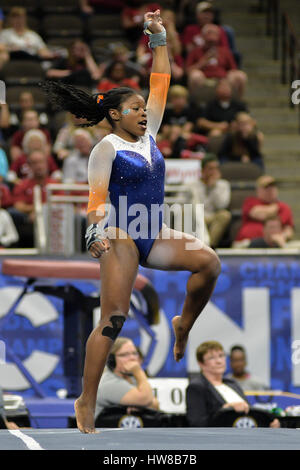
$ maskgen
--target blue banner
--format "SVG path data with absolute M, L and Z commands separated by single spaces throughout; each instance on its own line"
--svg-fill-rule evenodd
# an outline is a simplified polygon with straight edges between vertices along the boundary
M 177 364 L 173 358 L 174 337 L 171 324 L 172 317 L 181 313 L 189 273 L 157 271 L 141 268 L 140 273 L 149 279 L 158 293 L 160 304 L 160 322 L 146 329 L 136 316 L 133 308 L 122 330 L 122 336 L 131 337 L 147 359 L 147 371 L 150 376 L 163 377 L 184 377 L 199 370 L 194 351 L 201 342 L 209 339 L 221 341 L 227 353 L 233 344 L 241 344 L 246 348 L 249 371 L 259 378 L 271 389 L 300 393 L 300 263 L 297 256 L 221 256 L 222 270 L 213 295 L 191 331 L 185 357 Z M 0 384 L 5 390 L 27 396 L 35 396 L 39 390 L 46 396 L 55 396 L 58 390 L 66 387 L 63 366 L 63 299 L 31 290 L 22 296 L 25 278 L 0 275 L 0 341 L 5 343 L 6 363 L 0 365 Z M 86 295 L 99 296 L 99 281 L 57 279 L 40 283 L 61 286 L 69 283 Z M 99 313 L 95 312 L 95 321 Z

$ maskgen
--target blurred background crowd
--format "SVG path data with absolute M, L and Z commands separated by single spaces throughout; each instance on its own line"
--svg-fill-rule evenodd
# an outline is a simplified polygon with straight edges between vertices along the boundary
M 158 2 L 146 2 L 142 0 L 51 0 L 40 6 L 35 0 L 24 0 L 21 6 L 12 2 L 1 2 L 0 61 L 0 77 L 6 84 L 6 104 L 1 103 L 0 126 L 0 247 L 34 247 L 34 229 L 35 213 L 33 187 L 39 185 L 42 191 L 42 202 L 46 200 L 46 185 L 52 182 L 87 183 L 87 163 L 92 147 L 111 131 L 103 122 L 93 128 L 81 128 L 82 121 L 67 113 L 59 112 L 50 105 L 38 84 L 45 79 L 62 81 L 93 93 L 105 92 L 114 87 L 129 86 L 147 96 L 152 57 L 147 38 L 143 33 L 143 17 L 145 12 L 159 9 L 166 29 L 172 75 L 167 106 L 158 137 L 157 143 L 165 159 L 200 159 L 202 163 L 202 174 L 196 185 L 199 202 L 204 203 L 208 242 L 213 247 L 250 247 L 261 248 L 286 246 L 295 236 L 293 213 L 289 205 L 281 201 L 276 178 L 265 173 L 264 150 L 264 136 L 247 103 L 247 89 L 249 78 L 243 67 L 243 55 L 240 51 L 234 28 L 222 22 L 222 3 L 217 1 L 173 0 Z M 241 179 L 253 181 L 248 191 L 234 192 L 232 182 Z

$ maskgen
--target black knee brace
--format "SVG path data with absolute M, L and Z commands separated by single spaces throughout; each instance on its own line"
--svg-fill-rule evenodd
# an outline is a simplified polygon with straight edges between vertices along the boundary
M 108 326 L 104 328 L 103 327 L 102 334 L 103 336 L 107 336 L 108 337 L 114 341 L 118 336 L 122 328 L 126 318 L 120 315 L 110 316 L 110 321 L 113 326 L 112 327 Z

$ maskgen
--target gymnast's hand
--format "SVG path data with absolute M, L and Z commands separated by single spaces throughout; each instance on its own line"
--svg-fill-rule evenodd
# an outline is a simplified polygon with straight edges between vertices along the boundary
M 93 223 L 87 228 L 85 237 L 87 250 L 95 258 L 100 258 L 103 253 L 107 252 L 110 248 L 110 244 L 109 239 L 104 236 L 103 238 L 98 232 L 99 228 L 97 223 Z
M 92 243 L 89 249 L 90 254 L 95 258 L 100 258 L 103 253 L 107 252 L 110 248 L 110 244 L 109 239 L 102 239 L 93 243 Z
M 144 23 L 147 23 L 147 28 L 150 32 L 154 34 L 159 33 L 163 31 L 162 20 L 160 16 L 160 11 L 159 9 L 154 12 L 149 12 L 144 15 Z

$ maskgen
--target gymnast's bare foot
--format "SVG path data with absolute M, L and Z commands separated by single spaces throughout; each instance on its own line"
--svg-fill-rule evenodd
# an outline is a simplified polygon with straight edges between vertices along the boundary
M 96 433 L 99 431 L 96 431 L 94 423 L 94 411 L 91 406 L 86 405 L 80 397 L 75 401 L 74 405 L 77 424 L 78 429 L 83 433 Z
M 172 319 L 172 323 L 175 336 L 175 342 L 173 351 L 174 353 L 174 358 L 176 362 L 180 361 L 184 355 L 185 350 L 188 338 L 188 331 L 187 331 L 182 327 L 181 322 L 181 318 L 180 316 L 176 316 Z

